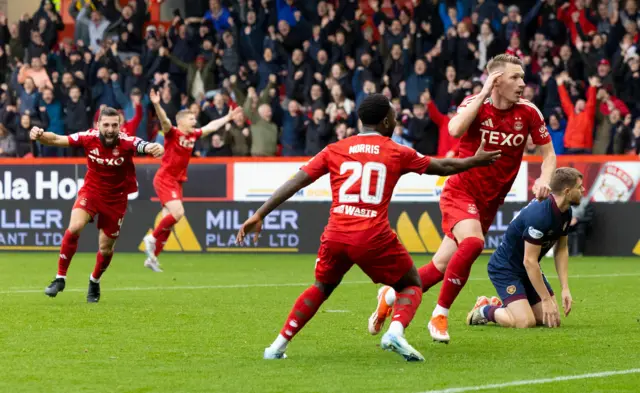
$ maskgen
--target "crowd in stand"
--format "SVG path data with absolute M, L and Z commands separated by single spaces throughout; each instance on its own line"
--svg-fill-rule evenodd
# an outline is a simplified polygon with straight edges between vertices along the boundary
M 300 0 L 230 0 L 190 1 L 183 15 L 177 9 L 169 25 L 149 23 L 148 3 L 143 0 L 131 0 L 123 8 L 113 0 L 72 0 L 69 11 L 75 20 L 75 38 L 58 40 L 58 32 L 65 28 L 51 0 L 44 0 L 34 15 L 23 15 L 18 22 L 9 24 L 5 16 L 0 17 L 0 157 L 81 155 L 82 151 L 68 151 L 40 146 L 29 141 L 28 130 L 36 124 L 60 135 L 90 129 L 101 107 L 108 106 L 122 110 L 127 133 L 149 140 L 163 141 L 149 97 L 151 88 L 160 92 L 164 109 L 173 121 L 178 110 L 189 108 L 196 114 L 200 126 L 225 115 L 231 107 L 242 106 L 246 116 L 227 125 L 195 149 L 196 156 L 300 156 L 317 154 L 325 145 L 358 133 L 356 107 L 368 93 L 383 92 L 395 106 L 400 120 L 393 139 L 426 155 L 454 156 L 457 141 L 448 135 L 447 123 L 464 97 L 482 88 L 487 60 L 503 51 L 521 57 L 526 69 L 524 98 L 536 104 L 544 114 L 557 154 L 640 154 L 640 55 L 637 51 L 640 16 L 637 0 L 520 1 L 527 9 L 492 0 L 421 0 L 384 6 L 377 0 L 304 1 Z M 529 141 L 526 154 L 535 154 L 535 146 Z

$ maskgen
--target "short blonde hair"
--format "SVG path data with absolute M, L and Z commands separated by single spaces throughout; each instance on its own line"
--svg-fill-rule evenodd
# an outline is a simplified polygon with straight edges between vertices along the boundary
M 524 67 L 522 60 L 518 57 L 513 55 L 505 54 L 501 54 L 496 56 L 489 60 L 486 67 L 487 71 L 491 73 L 498 70 L 502 68 L 507 64 L 514 64 L 519 66 Z
M 183 109 L 185 110 L 180 110 L 176 115 L 176 121 L 181 121 L 179 120 L 186 116 L 191 115 L 194 113 L 187 109 Z
M 561 167 L 556 169 L 552 177 L 549 185 L 552 192 L 558 194 L 562 192 L 566 188 L 572 188 L 576 186 L 578 179 L 582 179 L 583 177 L 582 173 L 575 168 L 567 167 Z

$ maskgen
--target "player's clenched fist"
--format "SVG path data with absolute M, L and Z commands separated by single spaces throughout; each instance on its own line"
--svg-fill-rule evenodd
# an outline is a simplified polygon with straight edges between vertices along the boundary
M 37 127 L 33 127 L 30 132 L 30 139 L 36 141 L 34 140 L 39 140 L 42 136 L 44 132 L 45 131 L 41 128 Z
M 161 145 L 157 143 L 150 143 L 146 146 L 145 151 L 145 153 L 151 155 L 156 158 L 157 158 L 161 157 L 164 153 L 164 147 Z

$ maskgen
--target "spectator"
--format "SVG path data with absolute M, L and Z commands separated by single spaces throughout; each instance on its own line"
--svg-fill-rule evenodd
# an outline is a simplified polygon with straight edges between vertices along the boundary
M 246 123 L 246 119 L 244 115 L 234 118 L 233 122 L 228 123 L 225 127 L 225 144 L 230 145 L 232 151 L 232 155 L 238 157 L 247 156 L 250 154 L 251 142 L 251 133 L 249 127 Z
M 77 16 L 76 24 L 85 24 L 88 29 L 88 35 L 89 39 L 88 44 L 89 49 L 95 54 L 100 50 L 100 47 L 104 34 L 109 26 L 109 21 L 103 17 L 103 15 L 97 10 L 90 11 L 89 8 L 91 7 L 90 3 L 85 3 L 85 5 Z M 90 18 L 86 16 L 90 12 Z
M 58 135 L 65 135 L 62 104 L 54 96 L 53 90 L 49 88 L 44 88 L 39 109 L 41 113 L 41 117 L 46 116 L 48 125 L 47 130 Z M 64 149 L 53 146 L 46 146 L 42 145 L 42 156 L 47 157 L 63 157 L 65 153 Z
M 36 87 L 34 82 L 32 78 L 27 77 L 24 81 L 24 86 L 17 82 L 17 76 L 14 71 L 15 78 L 12 78 L 12 86 L 17 93 L 20 103 L 19 110 L 20 114 L 31 113 L 31 114 L 35 113 L 38 106 L 38 101 L 40 97 L 39 93 L 36 91 Z
M 234 23 L 230 13 L 228 9 L 222 6 L 220 0 L 209 0 L 209 9 L 204 16 L 204 20 L 209 21 L 213 24 L 214 29 L 218 32 L 222 32 L 227 30 L 232 27 Z
M 407 109 L 403 112 L 407 117 L 407 128 L 414 143 L 414 148 L 420 153 L 424 155 L 434 156 L 437 155 L 439 134 L 435 128 L 435 124 L 430 119 L 426 117 L 426 109 L 423 103 L 413 104 L 413 112 Z
M 565 148 L 564 144 L 566 125 L 566 119 L 561 119 L 558 114 L 553 113 L 549 117 L 547 126 L 547 130 L 551 136 L 552 142 L 556 155 L 561 155 L 565 154 Z
M 589 79 L 590 86 L 587 93 L 587 101 L 579 99 L 574 106 L 564 84 L 572 80 L 564 73 L 557 77 L 558 88 L 563 110 L 568 119 L 565 135 L 565 146 L 567 154 L 586 154 L 590 153 L 593 146 L 593 135 L 594 121 L 596 109 L 596 90 L 601 84 L 596 76 Z
M 440 157 L 452 157 L 456 154 L 454 153 L 460 141 L 449 134 L 448 125 L 450 120 L 456 113 L 456 107 L 453 106 L 449 107 L 446 115 L 442 114 L 438 109 L 435 103 L 431 99 L 429 91 L 428 90 L 423 93 L 427 108 L 429 118 L 435 123 L 438 128 L 437 155 Z
M 306 138 L 305 133 L 306 127 L 309 123 L 308 118 L 305 122 L 305 118 L 297 101 L 291 100 L 288 104 L 288 110 L 284 115 L 281 137 L 282 153 L 283 156 L 304 156 Z
M 17 151 L 16 146 L 16 142 L 14 137 L 7 129 L 4 124 L 0 124 L 0 157 L 15 157 Z
M 232 151 L 229 145 L 228 146 L 218 132 L 211 135 L 211 146 L 207 153 L 207 157 L 228 157 L 232 155 Z
M 54 89 L 49 76 L 46 70 L 42 65 L 42 60 L 38 57 L 31 57 L 31 66 L 25 65 L 21 68 L 19 73 L 17 77 L 18 83 L 24 84 L 27 78 L 31 78 L 37 89 L 45 88 Z
M 250 88 L 246 97 L 235 85 L 235 90 L 238 101 L 243 103 L 244 112 L 251 123 L 250 131 L 251 137 L 251 156 L 274 156 L 277 150 L 278 136 L 278 127 L 272 120 L 273 112 L 269 102 L 269 91 L 271 87 L 275 86 L 276 80 L 276 76 L 272 75 L 269 81 L 269 85 L 264 89 L 259 97 L 254 88 Z
M 80 88 L 77 86 L 73 86 L 69 91 L 69 98 L 64 107 L 65 121 L 64 119 L 65 129 L 68 135 L 87 130 L 91 125 L 89 118 L 90 107 L 81 94 Z M 79 148 L 70 150 L 72 156 L 82 155 L 82 152 Z
M 110 75 L 108 69 L 105 67 L 101 67 L 98 71 L 96 80 L 92 88 L 91 95 L 93 97 L 96 107 L 104 106 L 103 105 L 114 108 L 120 108 L 116 98 L 115 88 L 114 90 L 113 82 L 117 82 L 118 78 L 117 74 Z
M 200 55 L 196 58 L 195 63 L 188 64 L 173 55 L 165 48 L 160 48 L 160 56 L 166 56 L 170 59 L 172 63 L 176 65 L 187 74 L 187 96 L 196 101 L 202 101 L 205 96 L 216 89 L 213 69 L 215 64 L 215 57 L 210 58 L 207 62 L 205 57 Z
M 419 98 L 421 93 L 427 90 L 432 90 L 432 78 L 427 73 L 427 66 L 425 61 L 419 58 L 414 64 L 414 71 L 410 74 L 406 80 L 406 86 L 407 98 L 410 104 L 415 104 L 419 103 Z
M 350 114 L 355 110 L 355 104 L 351 99 L 346 98 L 340 85 L 336 83 L 331 89 L 331 101 L 326 110 L 330 118 L 334 118 L 338 117 L 338 109 L 343 108 L 348 116 Z
M 395 142 L 401 145 L 403 145 L 409 147 L 413 147 L 413 143 L 411 142 L 409 138 L 410 138 L 409 132 L 406 128 L 399 124 L 397 124 L 394 130 L 394 132 L 391 139 Z
M 332 130 L 327 120 L 323 108 L 318 108 L 313 111 L 313 116 L 311 122 L 308 124 L 306 132 L 305 155 L 310 156 L 314 156 L 324 149 L 330 141 Z

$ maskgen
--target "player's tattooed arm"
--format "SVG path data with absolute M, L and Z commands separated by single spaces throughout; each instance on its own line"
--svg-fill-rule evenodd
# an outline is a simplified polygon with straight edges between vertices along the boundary
M 568 278 L 568 263 L 569 259 L 568 244 L 568 236 L 561 236 L 558 240 L 554 249 L 554 258 L 556 271 L 562 288 L 562 302 L 565 316 L 568 316 L 571 310 L 573 300 L 569 289 Z
M 172 124 L 166 113 L 160 104 L 160 94 L 156 91 L 152 89 L 150 92 L 150 98 L 162 127 L 163 132 L 167 132 L 172 128 Z
M 432 158 L 426 171 L 425 174 L 434 175 L 447 176 L 459 173 L 474 167 L 482 166 L 486 166 L 491 164 L 501 157 L 501 150 L 489 151 L 484 151 L 485 141 L 482 139 L 480 146 L 473 157 L 463 158 L 465 159 L 452 158 L 438 159 Z
M 51 132 L 46 132 L 41 128 L 37 127 L 33 127 L 30 132 L 30 139 L 34 141 L 38 141 L 44 145 L 62 147 L 66 147 L 70 146 L 69 140 L 67 136 L 61 136 Z
M 229 121 L 233 120 L 243 114 L 243 107 L 237 107 L 232 111 L 231 111 L 225 116 L 221 118 L 212 121 L 208 123 L 208 124 L 201 128 L 202 133 L 201 138 L 205 137 L 221 128 L 226 125 Z
M 254 232 L 254 242 L 257 242 L 258 236 L 261 230 L 263 219 L 271 212 L 294 195 L 300 190 L 314 182 L 314 179 L 304 171 L 300 170 L 295 176 L 286 182 L 276 190 L 273 194 L 256 212 L 253 216 L 243 223 L 237 235 L 236 243 L 241 244 L 244 240 L 247 234 Z
M 525 246 L 524 259 L 523 263 L 529 279 L 536 292 L 542 301 L 543 323 L 549 327 L 558 327 L 560 324 L 560 318 L 555 298 L 551 296 L 545 284 L 539 262 L 539 258 L 541 251 L 541 245 L 535 244 L 525 241 Z

